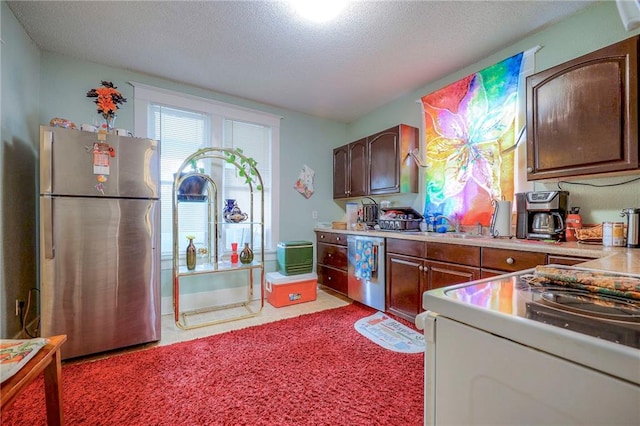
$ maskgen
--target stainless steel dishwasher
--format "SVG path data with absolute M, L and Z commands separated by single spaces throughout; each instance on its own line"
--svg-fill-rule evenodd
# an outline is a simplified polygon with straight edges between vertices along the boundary
M 348 296 L 352 299 L 383 312 L 385 311 L 385 259 L 384 238 L 351 235 L 347 237 L 348 249 Z

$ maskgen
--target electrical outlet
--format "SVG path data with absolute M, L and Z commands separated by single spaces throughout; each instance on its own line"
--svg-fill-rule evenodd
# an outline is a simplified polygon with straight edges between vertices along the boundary
M 312 219 L 317 219 L 318 217 L 318 212 L 316 211 L 312 211 Z

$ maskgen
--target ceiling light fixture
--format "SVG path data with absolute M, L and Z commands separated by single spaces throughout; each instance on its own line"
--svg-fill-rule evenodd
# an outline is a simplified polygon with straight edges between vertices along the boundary
M 336 17 L 346 5 L 346 0 L 290 0 L 291 4 L 298 13 L 307 19 L 317 22 L 326 22 Z

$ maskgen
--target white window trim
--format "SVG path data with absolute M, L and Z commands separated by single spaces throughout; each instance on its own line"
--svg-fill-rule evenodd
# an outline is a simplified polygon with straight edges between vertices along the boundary
M 280 122 L 283 117 L 272 114 L 221 102 L 210 99 L 156 87 L 133 81 L 128 81 L 134 88 L 134 134 L 138 137 L 148 137 L 147 111 L 150 103 L 163 104 L 212 114 L 212 126 L 222 129 L 222 118 L 255 123 L 270 126 L 272 130 L 272 147 L 271 154 L 272 180 L 271 185 L 272 203 L 272 221 L 271 225 L 272 237 L 275 246 L 275 242 L 279 241 L 279 213 L 280 199 L 279 188 L 280 166 L 279 158 Z M 223 146 L 222 140 L 216 138 L 221 137 L 221 133 L 216 133 L 211 143 L 215 146 Z M 275 249 L 269 251 L 275 253 Z

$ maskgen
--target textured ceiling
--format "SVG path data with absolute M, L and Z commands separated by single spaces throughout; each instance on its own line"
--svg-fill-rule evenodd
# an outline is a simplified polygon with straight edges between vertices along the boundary
M 11 1 L 6 2 L 17 19 L 40 49 L 148 74 L 288 109 L 344 122 L 350 122 L 407 93 L 474 63 L 540 29 L 596 2 L 586 1 L 366 1 L 350 2 L 337 20 L 327 24 L 318 24 L 302 19 L 282 1 Z

